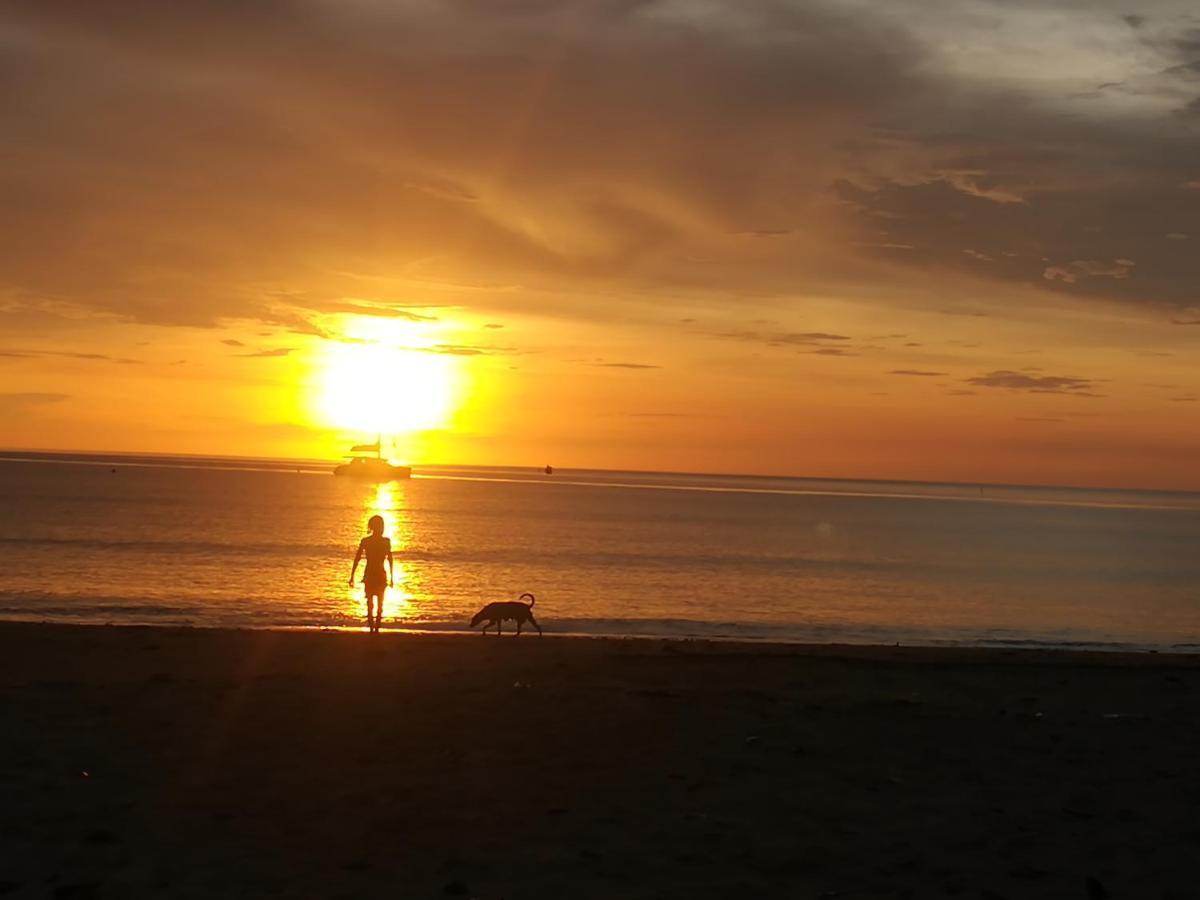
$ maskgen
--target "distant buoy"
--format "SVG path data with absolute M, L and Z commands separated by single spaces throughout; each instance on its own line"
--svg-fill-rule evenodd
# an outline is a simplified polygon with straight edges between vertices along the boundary
M 546 465 L 544 470 L 545 474 L 549 475 L 553 475 L 553 467 L 550 465 Z

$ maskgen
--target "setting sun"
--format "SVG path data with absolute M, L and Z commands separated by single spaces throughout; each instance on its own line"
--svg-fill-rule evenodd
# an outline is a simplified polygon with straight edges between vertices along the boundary
M 322 423 L 335 428 L 368 433 L 405 434 L 445 426 L 452 415 L 457 401 L 459 375 L 456 357 L 442 354 L 412 324 L 359 318 L 348 326 L 347 333 L 355 343 L 328 342 L 322 347 L 315 392 L 315 415 Z

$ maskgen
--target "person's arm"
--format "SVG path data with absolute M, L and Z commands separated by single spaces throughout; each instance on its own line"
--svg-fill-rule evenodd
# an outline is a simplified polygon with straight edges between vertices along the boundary
M 350 576 L 348 582 L 349 586 L 353 587 L 355 574 L 363 553 L 363 548 L 361 540 L 355 555 Z
M 389 581 L 388 582 L 389 587 L 394 587 L 394 563 L 390 541 L 388 544 L 387 554 Z

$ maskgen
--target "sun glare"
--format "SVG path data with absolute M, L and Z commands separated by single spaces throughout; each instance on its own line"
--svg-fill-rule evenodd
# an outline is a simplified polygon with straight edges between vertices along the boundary
M 454 409 L 458 383 L 457 358 L 431 351 L 432 344 L 407 323 L 359 319 L 347 329 L 347 334 L 354 339 L 354 343 L 326 342 L 319 374 L 317 414 L 330 427 L 356 432 L 396 435 L 438 428 L 446 425 Z

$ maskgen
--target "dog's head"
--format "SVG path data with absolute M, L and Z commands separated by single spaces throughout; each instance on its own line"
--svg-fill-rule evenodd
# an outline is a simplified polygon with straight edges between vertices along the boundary
M 486 612 L 486 608 L 476 613 L 472 618 L 470 622 L 470 627 L 474 627 L 487 618 Z

